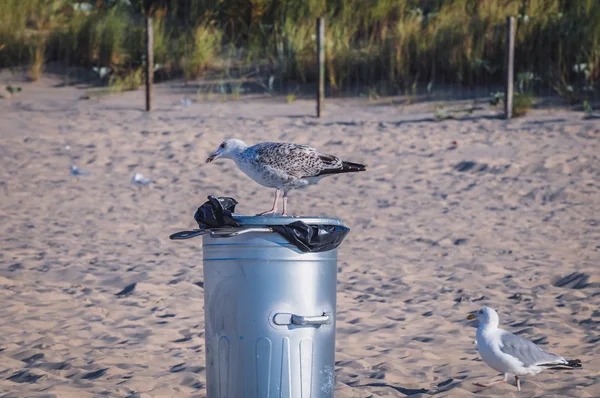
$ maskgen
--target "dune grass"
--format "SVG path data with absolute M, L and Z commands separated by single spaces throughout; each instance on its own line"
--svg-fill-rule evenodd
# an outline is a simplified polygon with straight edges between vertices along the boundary
M 186 80 L 193 80 L 198 78 L 215 60 L 220 51 L 222 36 L 221 31 L 213 26 L 209 25 L 201 25 L 194 28 L 192 35 L 188 42 L 184 42 L 182 46 L 186 49 L 183 56 L 183 69 Z
M 513 116 L 516 117 L 526 115 L 535 102 L 535 98 L 533 94 L 529 92 L 521 92 L 515 94 L 513 98 Z
M 506 16 L 516 16 L 518 21 L 516 44 L 516 73 L 534 73 L 538 78 L 536 87 L 550 87 L 573 102 L 583 101 L 596 93 L 600 76 L 600 3 L 596 0 L 450 0 L 442 1 L 420 0 L 231 0 L 163 0 L 155 11 L 154 60 L 171 76 L 183 75 L 187 79 L 196 79 L 211 68 L 255 70 L 277 76 L 280 81 L 314 82 L 316 78 L 315 59 L 315 17 L 326 17 L 327 80 L 331 92 L 335 93 L 354 87 L 385 87 L 384 92 L 414 94 L 419 87 L 431 92 L 448 85 L 471 87 L 500 84 L 502 80 Z M 5 0 L 0 3 L 0 67 L 29 64 L 32 78 L 42 72 L 43 61 L 61 61 L 69 64 L 110 66 L 116 69 L 137 70 L 144 62 L 144 27 L 140 9 L 130 5 L 140 2 L 111 1 L 95 2 L 85 10 L 66 0 Z
M 144 83 L 145 79 L 145 74 L 142 68 L 138 68 L 126 72 L 122 75 L 112 75 L 109 81 L 109 86 L 111 91 L 114 92 L 131 91 L 136 90 Z
M 30 46 L 30 63 L 28 71 L 29 78 L 33 81 L 37 81 L 41 76 L 43 71 L 45 59 L 46 42 L 44 38 L 39 39 Z

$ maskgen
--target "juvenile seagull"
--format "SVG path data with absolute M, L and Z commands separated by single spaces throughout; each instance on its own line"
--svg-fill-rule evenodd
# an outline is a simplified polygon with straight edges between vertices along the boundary
M 569 360 L 554 354 L 544 351 L 532 342 L 513 334 L 498 328 L 499 322 L 498 314 L 491 308 L 485 307 L 477 312 L 468 315 L 467 320 L 479 319 L 479 324 L 476 335 L 477 348 L 484 362 L 497 371 L 505 374 L 503 379 L 486 384 L 473 383 L 481 387 L 489 387 L 496 384 L 507 382 L 509 375 L 514 375 L 518 391 L 521 391 L 519 375 L 535 375 L 546 369 L 561 370 L 568 370 L 582 367 L 580 359 Z
M 218 149 L 206 159 L 206 164 L 218 158 L 231 158 L 241 170 L 252 179 L 263 186 L 276 189 L 274 202 L 272 209 L 257 215 L 273 214 L 277 211 L 280 194 L 283 190 L 283 216 L 287 216 L 287 198 L 290 190 L 302 188 L 312 184 L 316 184 L 320 179 L 327 175 L 351 172 L 365 171 L 366 167 L 361 164 L 343 161 L 336 156 L 320 153 L 316 150 L 306 145 L 270 142 L 260 143 L 250 147 L 240 140 L 236 139 L 229 139 L 220 144 Z

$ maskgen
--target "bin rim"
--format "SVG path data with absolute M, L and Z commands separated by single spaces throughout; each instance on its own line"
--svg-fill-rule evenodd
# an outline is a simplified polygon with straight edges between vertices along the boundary
M 309 225 L 322 225 L 345 226 L 342 220 L 334 218 L 315 216 L 283 216 L 279 215 L 251 216 L 243 215 L 234 213 L 232 216 L 241 226 L 262 226 L 285 225 L 298 221 L 301 221 Z

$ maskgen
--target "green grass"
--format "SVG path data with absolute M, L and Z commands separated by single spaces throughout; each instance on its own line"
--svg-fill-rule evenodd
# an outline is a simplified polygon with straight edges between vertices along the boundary
M 183 75 L 187 80 L 196 79 L 212 69 L 254 71 L 266 71 L 284 82 L 315 82 L 317 75 L 315 65 L 315 17 L 326 17 L 326 76 L 329 87 L 334 94 L 353 87 L 385 87 L 386 94 L 402 93 L 414 96 L 418 88 L 427 88 L 428 92 L 449 84 L 465 87 L 501 84 L 505 37 L 504 28 L 506 16 L 516 16 L 518 20 L 516 43 L 516 72 L 533 72 L 538 79 L 534 90 L 541 86 L 550 87 L 573 103 L 581 102 L 595 95 L 600 89 L 600 2 L 596 0 L 370 0 L 230 0 L 168 0 L 156 13 L 154 25 L 155 60 L 171 76 Z M 0 4 L 0 68 L 29 64 L 35 77 L 41 60 L 86 66 L 99 65 L 134 71 L 144 64 L 144 25 L 140 9 L 119 1 L 91 2 L 97 4 L 88 12 L 74 9 L 70 0 L 2 0 Z M 43 52 L 35 43 L 46 42 Z
M 43 71 L 45 59 L 46 42 L 44 39 L 40 39 L 31 45 L 30 50 L 30 64 L 28 69 L 28 73 L 29 77 L 32 81 L 37 81 L 41 76 Z
M 215 63 L 215 59 L 220 49 L 222 34 L 220 30 L 210 25 L 202 25 L 196 27 L 191 38 L 191 42 L 182 44 L 187 50 L 184 55 L 184 73 L 186 80 L 192 80 L 197 78 L 211 65 Z
M 115 92 L 132 91 L 136 90 L 144 83 L 145 79 L 145 75 L 143 69 L 139 68 L 131 71 L 126 72 L 123 76 L 114 75 L 109 82 L 110 91 Z
M 535 102 L 535 98 L 533 94 L 529 92 L 522 92 L 520 93 L 516 93 L 513 98 L 513 116 L 517 117 L 526 115 Z
M 583 104 L 583 109 L 586 116 L 588 116 L 592 115 L 593 111 L 593 109 L 589 102 L 586 99 Z

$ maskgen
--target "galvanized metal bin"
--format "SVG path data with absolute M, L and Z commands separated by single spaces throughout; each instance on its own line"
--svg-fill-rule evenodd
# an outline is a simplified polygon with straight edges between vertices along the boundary
M 213 231 L 203 237 L 207 384 L 207 398 L 317 398 L 334 397 L 335 322 L 337 262 L 337 249 L 319 253 L 303 253 L 277 233 L 272 232 L 266 225 L 285 224 L 299 220 L 309 224 L 343 225 L 339 219 L 316 218 L 265 217 L 238 217 L 241 228 Z

